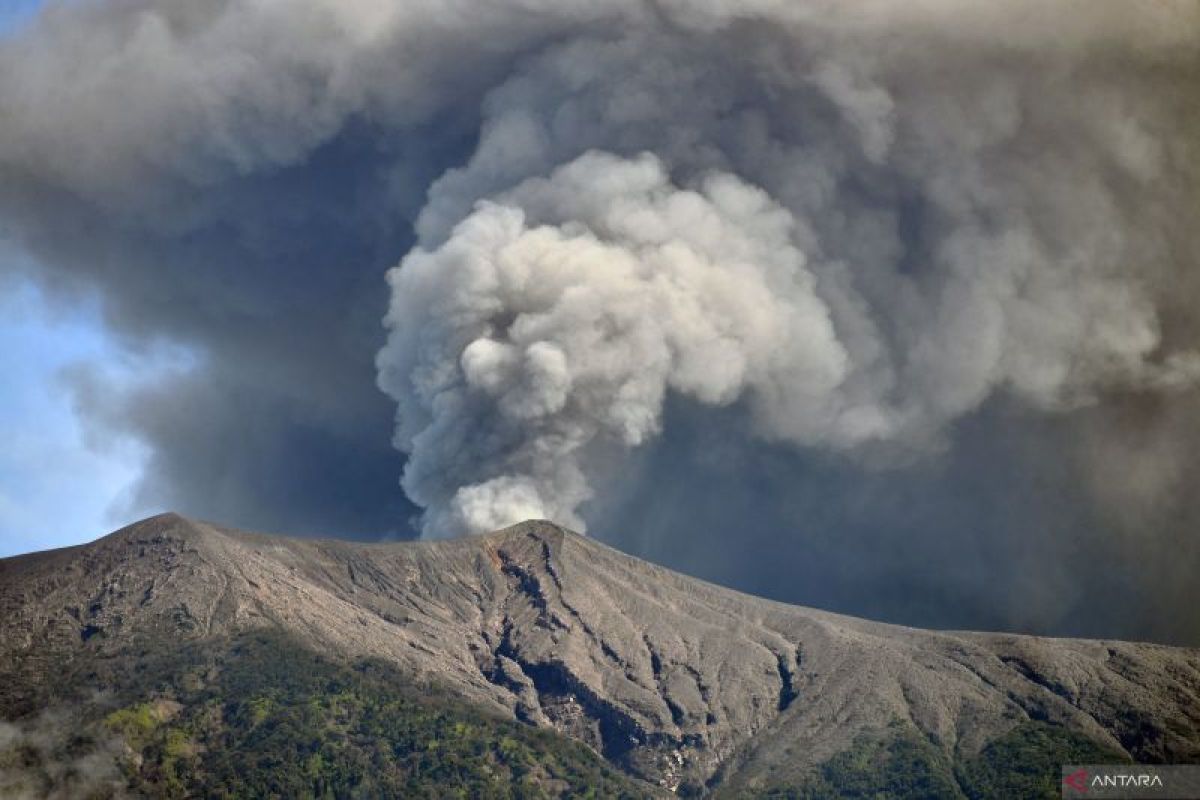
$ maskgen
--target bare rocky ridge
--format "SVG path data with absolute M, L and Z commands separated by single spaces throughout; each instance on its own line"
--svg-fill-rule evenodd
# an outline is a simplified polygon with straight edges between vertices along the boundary
M 1200 650 L 1144 644 L 928 631 L 881 624 L 751 597 L 658 568 L 546 522 L 528 522 L 489 535 L 445 542 L 369 544 L 284 538 L 239 532 L 166 514 L 133 525 L 89 545 L 6 559 L 0 569 L 0 717 L 34 709 L 49 679 L 83 660 L 118 656 L 149 643 L 210 636 L 266 625 L 282 626 L 324 652 L 383 658 L 496 711 L 577 737 L 632 774 L 672 790 L 683 782 L 752 786 L 768 775 L 800 774 L 849 745 L 856 735 L 906 720 L 951 755 L 971 754 L 1028 718 L 1060 723 L 1141 761 L 1200 761 Z

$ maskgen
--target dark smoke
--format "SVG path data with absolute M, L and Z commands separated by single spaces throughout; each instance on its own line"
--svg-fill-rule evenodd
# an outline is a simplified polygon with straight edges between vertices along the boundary
M 1194 641 L 1200 640 L 1197 519 L 1197 326 L 1200 184 L 1200 10 L 1191 2 L 917 3 L 626 0 L 409 3 L 100 0 L 51 5 L 28 30 L 0 45 L 0 231 L 36 257 L 41 282 L 63 299 L 98 288 L 113 332 L 135 350 L 166 342 L 187 355 L 162 380 L 129 389 L 84 366 L 73 375 L 78 405 L 93 427 L 143 439 L 153 453 L 140 489 L 143 500 L 238 525 L 369 538 L 479 531 L 527 516 L 550 516 L 664 563 L 765 595 L 910 623 Z

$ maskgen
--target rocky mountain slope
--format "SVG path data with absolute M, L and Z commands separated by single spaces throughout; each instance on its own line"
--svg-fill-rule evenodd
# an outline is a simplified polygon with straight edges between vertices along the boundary
M 485 536 L 444 542 L 372 544 L 296 539 L 238 532 L 168 514 L 145 520 L 89 545 L 0 560 L 0 718 L 21 719 L 48 705 L 65 676 L 89 676 L 105 664 L 123 664 L 162 650 L 264 627 L 286 631 L 320 654 L 382 660 L 415 681 L 431 682 L 477 707 L 578 739 L 645 785 L 692 795 L 715 789 L 740 794 L 806 780 L 839 754 L 900 728 L 946 763 L 965 763 L 1029 723 L 1052 726 L 1115 755 L 1145 761 L 1200 761 L 1200 651 L 1145 644 L 921 630 L 881 624 L 758 599 L 670 572 L 545 522 L 529 522 Z

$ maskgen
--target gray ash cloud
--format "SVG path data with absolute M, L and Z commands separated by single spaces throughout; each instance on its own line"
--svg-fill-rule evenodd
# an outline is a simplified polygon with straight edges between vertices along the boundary
M 152 447 L 143 497 L 238 524 L 359 536 L 459 535 L 538 515 L 583 528 L 665 562 L 774 596 L 910 621 L 1195 640 L 1200 544 L 1192 532 L 1197 352 L 1200 13 L 1192 3 L 1016 3 L 634 2 L 201 2 L 110 1 L 53 7 L 28 31 L 0 46 L 0 210 L 6 232 L 37 257 L 43 281 L 63 292 L 98 287 L 113 331 L 135 344 L 163 338 L 192 348 L 196 362 L 158 384 L 124 391 L 85 369 L 74 377 L 81 409 L 96 425 L 136 435 Z

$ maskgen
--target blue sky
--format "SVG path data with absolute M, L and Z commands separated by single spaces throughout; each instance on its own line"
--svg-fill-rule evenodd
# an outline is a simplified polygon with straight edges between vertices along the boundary
M 134 509 L 128 501 L 131 486 L 139 474 L 144 455 L 135 442 L 92 442 L 72 407 L 72 399 L 63 377 L 64 371 L 79 363 L 96 366 L 113 375 L 135 368 L 105 332 L 95 303 L 82 302 L 71 307 L 51 306 L 37 286 L 18 277 L 22 255 L 0 242 L 0 286 L 0 364 L 4 370 L 0 390 L 0 557 L 92 540 L 124 521 Z M 0 36 L 13 34 L 35 14 L 40 0 L 0 0 Z
M 91 438 L 75 412 L 63 372 L 80 363 L 99 368 L 110 378 L 126 383 L 140 372 L 136 358 L 124 352 L 105 334 L 96 304 L 85 302 L 68 307 L 48 304 L 38 287 L 20 278 L 0 281 L 0 359 L 4 376 L 0 394 L 0 556 L 89 541 L 111 530 L 137 511 L 129 501 L 130 490 L 141 469 L 144 454 L 137 442 Z M 12 260 L 20 257 L 7 252 L 0 257 Z
M 0 0 L 0 35 L 17 28 L 35 14 L 37 10 L 42 4 L 42 0 Z

